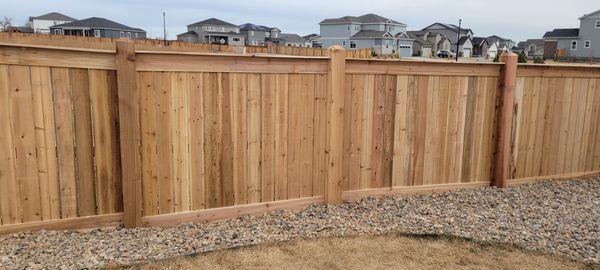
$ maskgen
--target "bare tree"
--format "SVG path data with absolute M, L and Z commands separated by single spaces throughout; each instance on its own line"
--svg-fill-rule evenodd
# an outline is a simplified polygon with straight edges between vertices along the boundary
M 6 31 L 6 29 L 12 25 L 12 18 L 11 18 L 4 16 L 2 20 L 0 20 L 0 30 L 2 31 Z

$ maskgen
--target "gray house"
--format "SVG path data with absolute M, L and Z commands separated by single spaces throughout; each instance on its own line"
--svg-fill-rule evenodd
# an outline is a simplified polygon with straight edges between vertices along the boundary
M 98 17 L 92 17 L 86 19 L 55 25 L 49 27 L 51 34 L 62 35 L 85 36 L 117 38 L 144 39 L 146 38 L 146 32 L 142 29 L 130 27 L 107 19 Z
M 459 39 L 458 26 L 451 24 L 442 23 L 436 22 L 422 29 L 422 31 L 428 31 L 434 33 L 439 33 L 450 42 L 451 45 L 449 49 L 451 52 L 456 53 L 456 45 Z M 460 28 L 460 38 L 468 37 L 470 45 L 459 44 L 459 56 L 462 55 L 465 57 L 470 57 L 472 54 L 472 44 L 471 40 L 473 37 L 473 30 L 466 28 Z M 468 50 L 463 52 L 463 48 Z M 467 41 L 464 39 L 463 43 Z M 468 49 L 471 48 L 471 51 Z
M 265 46 L 268 42 L 272 42 L 277 39 L 281 37 L 281 32 L 278 28 L 252 24 L 253 23 L 247 23 L 239 26 L 240 33 L 245 35 L 246 45 L 259 46 Z
M 374 14 L 367 14 L 360 16 L 346 16 L 339 18 L 326 19 L 320 22 L 320 40 L 324 49 L 334 45 L 339 45 L 347 49 L 353 49 L 372 48 L 376 53 L 385 55 L 392 54 L 399 52 L 400 56 L 411 56 L 412 52 L 413 40 L 406 33 L 406 24 Z
M 280 38 L 274 40 L 275 43 L 284 46 L 305 47 L 311 47 L 311 42 L 305 40 L 304 38 L 297 34 L 289 33 L 282 33 Z
M 187 26 L 187 32 L 177 35 L 177 39 L 181 41 L 196 43 L 217 44 L 225 45 L 244 46 L 245 44 L 245 35 L 241 33 L 239 27 L 233 24 L 214 18 L 208 19 L 194 23 Z
M 586 14 L 579 18 L 580 22 L 580 28 L 556 29 L 545 33 L 544 38 L 545 42 L 544 47 L 544 56 L 547 58 L 551 58 L 555 56 L 562 56 L 583 58 L 596 57 L 600 57 L 600 10 L 599 10 L 589 14 Z
M 57 12 L 53 12 L 45 14 L 38 16 L 33 16 L 29 17 L 29 24 L 32 29 L 35 33 L 50 34 L 50 27 L 60 24 L 76 21 L 77 19 L 68 16 Z
M 526 55 L 530 58 L 543 57 L 544 53 L 544 46 L 545 42 L 544 39 L 527 39 L 526 41 L 520 42 L 518 44 L 518 50 L 525 52 Z

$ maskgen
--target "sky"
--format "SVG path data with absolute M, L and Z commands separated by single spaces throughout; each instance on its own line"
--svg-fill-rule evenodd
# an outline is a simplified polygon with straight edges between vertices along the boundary
M 578 0 L 560 1 L 561 5 L 552 4 L 553 0 L 509 0 L 495 1 L 473 0 L 454 1 L 438 0 L 417 1 L 395 0 L 307 0 L 297 1 L 275 0 L 218 1 L 190 0 L 88 0 L 0 0 L 0 15 L 12 18 L 15 25 L 25 24 L 29 16 L 37 16 L 50 12 L 59 12 L 78 19 L 93 17 L 103 17 L 132 27 L 141 28 L 147 31 L 149 37 L 162 37 L 163 29 L 162 12 L 166 12 L 166 26 L 169 39 L 175 39 L 177 34 L 186 32 L 186 25 L 212 17 L 221 19 L 237 25 L 247 22 L 279 28 L 285 33 L 296 33 L 302 35 L 319 32 L 319 22 L 326 18 L 334 18 L 349 15 L 357 16 L 369 13 L 373 13 L 408 24 L 408 30 L 418 30 L 435 22 L 453 23 L 458 25 L 458 20 L 462 19 L 464 27 L 472 29 L 476 36 L 484 36 L 497 35 L 519 41 L 531 38 L 541 38 L 545 32 L 557 28 L 579 28 L 578 18 L 583 15 L 600 9 L 600 0 Z

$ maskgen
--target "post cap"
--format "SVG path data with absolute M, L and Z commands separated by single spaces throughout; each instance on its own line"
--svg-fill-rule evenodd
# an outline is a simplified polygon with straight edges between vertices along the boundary
M 339 45 L 335 45 L 331 46 L 327 49 L 330 51 L 336 52 L 341 51 L 345 51 L 344 47 L 343 47 Z

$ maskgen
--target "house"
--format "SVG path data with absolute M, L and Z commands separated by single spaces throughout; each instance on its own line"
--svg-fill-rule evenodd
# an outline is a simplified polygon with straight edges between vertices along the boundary
M 413 52 L 413 56 L 417 56 L 424 57 L 428 58 L 434 56 L 435 53 L 433 48 L 435 41 L 431 41 L 428 39 L 429 33 L 428 31 L 406 31 L 407 35 L 414 40 L 412 48 Z
M 29 25 L 35 33 L 48 34 L 50 33 L 50 27 L 57 25 L 71 22 L 76 21 L 76 19 L 57 12 L 53 12 L 34 17 L 29 17 L 28 21 Z
M 507 52 L 515 46 L 515 42 L 510 39 L 504 38 L 496 35 L 492 35 L 492 36 L 487 37 L 487 41 L 488 40 L 492 42 L 496 42 L 498 47 L 498 51 L 505 52 Z
M 600 57 L 600 10 L 587 14 L 586 14 L 579 18 L 580 24 L 580 28 L 570 28 L 556 29 L 546 32 L 544 36 L 545 43 L 544 46 L 544 58 L 552 58 L 556 56 L 562 56 L 583 58 L 596 57 Z
M 74 21 L 62 24 L 55 25 L 50 27 L 51 34 L 62 35 L 85 36 L 117 38 L 144 39 L 146 38 L 146 32 L 142 29 L 130 27 L 107 19 L 98 17 L 93 17 L 85 19 Z
M 472 30 L 467 28 L 460 28 L 460 34 L 458 33 L 459 27 L 453 24 L 451 24 L 436 22 L 422 29 L 422 31 L 427 31 L 441 34 L 444 38 L 448 39 L 448 40 L 451 45 L 448 50 L 456 54 L 456 45 L 460 38 L 464 37 L 468 37 L 470 45 L 472 46 L 471 40 L 474 35 Z M 472 53 L 471 51 L 467 52 L 460 51 L 459 55 L 471 55 Z M 469 44 L 468 43 L 466 47 L 459 45 L 459 49 L 463 47 L 469 49 Z M 442 50 L 440 47 L 438 50 Z
M 253 23 L 246 23 L 239 26 L 240 33 L 245 35 L 245 44 L 255 46 L 264 46 L 268 43 L 276 39 L 280 38 L 281 32 L 278 28 L 252 24 Z
M 312 48 L 322 48 L 322 40 L 321 42 L 320 37 L 318 34 L 312 33 L 314 34 L 311 34 L 303 36 L 306 42 L 310 43 Z
M 543 57 L 544 55 L 544 46 L 545 42 L 544 39 L 527 39 L 526 41 L 520 42 L 518 44 L 517 49 L 524 52 L 529 58 Z
M 282 33 L 280 38 L 274 40 L 275 43 L 283 46 L 304 47 L 311 47 L 312 43 L 308 41 L 307 42 L 304 38 L 297 34 L 289 33 Z
M 476 57 L 480 57 L 488 59 L 492 59 L 495 58 L 498 52 L 498 42 L 495 41 L 484 37 L 475 37 L 472 39 L 473 47 L 473 56 Z
M 187 26 L 187 32 L 177 35 L 177 39 L 181 41 L 196 43 L 215 44 L 241 46 L 245 46 L 245 35 L 240 32 L 240 28 L 236 25 L 214 18 L 210 18 L 205 20 L 194 23 Z
M 346 16 L 338 18 L 332 18 L 326 19 L 320 22 L 320 39 L 323 47 L 327 48 L 334 45 L 339 45 L 347 49 L 354 49 L 371 48 L 375 53 L 386 55 L 398 53 L 402 56 L 412 56 L 412 52 L 413 40 L 406 33 L 406 24 L 374 14 L 367 14 L 360 16 Z
M 473 48 L 473 44 L 471 38 L 467 36 L 464 36 L 459 39 L 458 45 L 458 49 L 459 53 L 458 56 L 468 58 L 472 57 Z

